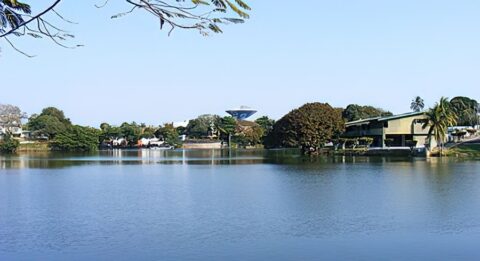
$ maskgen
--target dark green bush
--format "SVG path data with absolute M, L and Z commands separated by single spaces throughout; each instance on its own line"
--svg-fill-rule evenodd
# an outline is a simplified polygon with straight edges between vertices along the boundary
M 12 135 L 5 135 L 3 139 L 4 140 L 0 140 L 0 152 L 3 153 L 15 153 L 19 146 L 20 145 L 18 140 L 17 140 L 10 136 Z

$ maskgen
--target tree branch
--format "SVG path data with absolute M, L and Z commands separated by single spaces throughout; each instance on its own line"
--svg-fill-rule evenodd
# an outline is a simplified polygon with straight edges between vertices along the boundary
M 1 35 L 0 34 L 0 38 L 3 38 L 13 33 L 20 28 L 25 26 L 34 21 L 40 18 L 44 15 L 50 11 L 62 1 L 63 0 L 56 0 L 53 4 L 43 11 L 30 19 L 22 23 L 15 28 L 14 28 L 7 32 Z

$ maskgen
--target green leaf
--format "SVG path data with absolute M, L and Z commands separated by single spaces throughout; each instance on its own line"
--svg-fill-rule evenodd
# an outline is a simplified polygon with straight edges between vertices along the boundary
M 209 3 L 201 0 L 191 0 L 193 4 L 200 5 L 200 4 L 205 5 L 210 5 Z
M 209 24 L 209 29 L 216 33 L 223 33 L 223 32 L 217 25 L 212 23 L 213 24 Z
M 251 10 L 251 9 L 246 3 L 241 0 L 235 0 L 238 5 L 242 8 L 246 10 Z
M 241 17 L 247 19 L 250 17 L 248 14 L 239 9 L 236 5 L 232 3 L 228 0 L 225 0 L 231 9 Z

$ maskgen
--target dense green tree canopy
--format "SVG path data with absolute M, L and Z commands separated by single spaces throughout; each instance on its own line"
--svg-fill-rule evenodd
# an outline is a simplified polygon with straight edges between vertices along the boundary
M 34 136 L 45 136 L 52 140 L 58 133 L 66 131 L 71 125 L 71 121 L 65 117 L 64 112 L 54 107 L 49 107 L 42 110 L 42 112 L 38 115 L 32 115 L 29 119 L 27 126 Z
M 190 121 L 187 126 L 186 131 L 186 132 L 189 137 L 196 138 L 201 138 L 206 137 L 214 133 L 212 132 L 216 132 L 215 127 L 218 126 L 218 122 L 219 122 L 221 118 L 217 115 L 213 115 L 205 114 L 207 115 L 202 115 Z
M 7 154 L 16 152 L 20 144 L 20 142 L 12 137 L 10 134 L 6 134 L 0 141 L 0 153 L 7 153 Z
M 267 147 L 287 147 L 296 148 L 300 147 L 305 153 L 315 152 L 325 144 L 339 135 L 343 132 L 345 125 L 340 111 L 332 107 L 327 103 L 308 103 L 299 108 L 292 111 L 275 123 L 273 130 L 266 140 Z
M 477 101 L 473 99 L 466 97 L 458 96 L 450 100 L 452 107 L 457 116 L 458 120 L 457 124 L 461 126 L 476 126 L 479 122 L 478 114 L 479 110 L 479 105 Z
M 264 128 L 255 122 L 245 121 L 238 121 L 235 131 L 234 141 L 241 147 L 255 146 L 262 143 L 264 136 Z
M 108 131 L 112 126 L 110 124 L 103 122 L 105 123 L 101 123 L 100 125 L 100 129 L 105 132 L 106 131 Z
M 123 137 L 122 130 L 120 127 L 114 126 L 109 125 L 111 124 L 106 123 L 102 123 L 100 127 L 101 133 L 99 138 L 100 142 L 109 142 L 112 140 Z
M 230 116 L 225 116 L 217 121 L 217 123 L 216 127 L 218 130 L 222 139 L 228 140 L 230 136 L 234 134 L 236 129 L 237 124 L 236 119 Z
M 140 137 L 143 138 L 151 138 L 155 137 L 155 134 L 158 129 L 158 128 L 150 126 L 145 126 L 147 127 L 141 127 L 141 133 Z
M 274 123 L 275 125 L 275 120 L 271 119 L 267 116 L 263 116 L 254 121 L 261 127 L 263 134 L 261 139 L 261 143 L 265 143 L 265 140 L 273 129 Z
M 81 152 L 94 151 L 98 149 L 100 131 L 96 129 L 88 127 L 84 127 L 75 125 L 69 127 L 66 131 L 57 134 L 50 144 L 50 145 L 53 150 L 64 151 L 79 151 Z
M 349 121 L 353 121 L 357 120 L 364 119 L 381 116 L 390 116 L 393 114 L 390 112 L 380 108 L 376 108 L 372 106 L 363 106 L 355 104 L 350 104 L 352 105 L 348 105 L 346 109 L 344 110 L 342 114 L 344 119 L 348 122 Z
M 180 146 L 182 142 L 179 138 L 179 133 L 173 124 L 169 123 L 165 124 L 155 132 L 156 136 L 163 139 L 168 145 L 178 147 Z
M 272 130 L 275 123 L 275 120 L 271 119 L 267 116 L 263 116 L 255 120 L 255 124 L 256 123 L 261 126 L 265 133 L 269 133 Z
M 135 122 L 129 123 L 125 122 L 120 125 L 119 130 L 120 128 L 120 137 L 124 138 L 127 140 L 130 145 L 133 145 L 137 143 L 140 138 L 141 140 L 141 136 L 143 132 L 142 127 L 141 127 Z M 115 137 L 118 138 L 120 138 L 119 137 Z
M 32 131 L 32 136 L 45 136 L 51 139 L 55 137 L 59 133 L 66 131 L 69 126 L 62 122 L 58 118 L 48 115 L 43 115 L 39 116 L 32 116 L 29 121 L 27 125 L 29 130 Z
M 46 107 L 48 108 L 44 108 L 41 113 L 40 116 L 51 116 L 56 118 L 60 121 L 65 124 L 71 124 L 71 123 L 70 119 L 66 118 L 64 112 L 61 110 L 54 107 Z

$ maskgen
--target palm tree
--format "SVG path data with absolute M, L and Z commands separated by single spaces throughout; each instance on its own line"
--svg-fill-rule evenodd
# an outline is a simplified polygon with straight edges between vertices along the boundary
M 427 120 L 422 127 L 424 129 L 429 128 L 428 135 L 428 140 L 431 145 L 432 134 L 437 142 L 437 147 L 440 143 L 441 154 L 443 151 L 443 143 L 448 132 L 448 127 L 453 126 L 457 123 L 457 116 L 454 111 L 448 99 L 449 98 L 442 97 L 439 102 L 435 104 L 435 106 L 426 112 Z
M 424 104 L 424 100 L 419 96 L 417 96 L 412 100 L 410 108 L 414 111 L 417 112 L 419 112 L 423 110 L 425 105 Z

